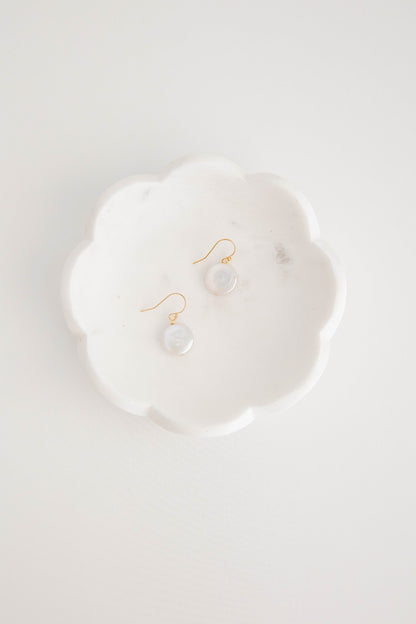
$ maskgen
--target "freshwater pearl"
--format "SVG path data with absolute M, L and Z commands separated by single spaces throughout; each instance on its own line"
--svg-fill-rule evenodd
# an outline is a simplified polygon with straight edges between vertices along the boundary
M 193 344 L 193 336 L 191 330 L 185 325 L 180 323 L 176 323 L 168 326 L 165 330 L 163 336 L 163 347 L 169 352 L 174 355 L 182 355 L 188 352 L 191 348 Z
M 225 295 L 233 291 L 237 283 L 237 274 L 234 268 L 230 264 L 222 263 L 217 263 L 208 270 L 205 277 L 205 285 L 209 291 L 216 295 Z

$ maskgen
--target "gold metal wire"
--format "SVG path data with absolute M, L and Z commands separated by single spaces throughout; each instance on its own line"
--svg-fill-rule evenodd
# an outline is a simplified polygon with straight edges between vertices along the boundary
M 140 310 L 142 312 L 150 311 L 155 309 L 159 306 L 170 297 L 176 295 L 177 295 L 183 298 L 184 304 L 181 310 L 169 314 L 168 317 L 172 325 L 173 324 L 174 324 L 177 319 L 178 315 L 182 313 L 185 309 L 187 304 L 187 301 L 185 297 L 182 293 L 178 292 L 174 292 L 169 294 L 159 302 L 155 305 L 152 307 Z
M 198 260 L 193 262 L 193 264 L 196 264 L 205 260 L 211 253 L 219 243 L 225 241 L 230 242 L 233 246 L 233 251 L 230 255 L 223 258 L 222 258 L 221 262 L 226 264 L 227 263 L 231 261 L 232 257 L 236 252 L 236 247 L 235 242 L 228 238 L 223 238 L 218 240 L 204 257 Z

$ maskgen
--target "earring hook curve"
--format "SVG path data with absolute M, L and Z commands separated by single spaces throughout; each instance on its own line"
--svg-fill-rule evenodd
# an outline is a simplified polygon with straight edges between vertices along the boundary
M 184 304 L 181 310 L 169 314 L 168 317 L 172 325 L 173 324 L 174 324 L 177 319 L 178 315 L 182 313 L 185 309 L 187 305 L 187 301 L 185 297 L 182 293 L 178 292 L 172 292 L 162 299 L 162 300 L 152 307 L 140 310 L 140 312 L 144 312 L 154 310 L 170 297 L 176 295 L 177 295 L 183 298 Z
M 227 263 L 231 261 L 232 257 L 236 252 L 236 246 L 233 240 L 232 240 L 228 238 L 223 238 L 218 240 L 204 257 L 198 260 L 193 262 L 193 264 L 196 264 L 205 260 L 212 252 L 219 243 L 225 241 L 230 242 L 233 246 L 233 251 L 230 255 L 223 258 L 222 258 L 221 262 L 223 263 Z

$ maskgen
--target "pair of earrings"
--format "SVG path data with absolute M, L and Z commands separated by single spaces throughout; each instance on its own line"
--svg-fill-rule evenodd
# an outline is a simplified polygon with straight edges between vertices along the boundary
M 163 345 L 166 350 L 174 355 L 183 355 L 191 349 L 194 340 L 191 330 L 185 325 L 181 323 L 176 323 L 179 314 L 183 313 L 187 305 L 187 301 L 184 295 L 179 292 L 174 292 L 169 294 L 154 306 L 140 311 L 143 312 L 154 310 L 172 296 L 180 296 L 183 300 L 183 306 L 179 311 L 171 312 L 168 316 L 170 324 L 164 331 L 163 336 Z M 230 255 L 222 258 L 220 262 L 212 266 L 207 272 L 205 276 L 205 284 L 208 290 L 212 293 L 219 296 L 225 295 L 231 293 L 235 288 L 237 284 L 237 274 L 234 268 L 229 264 L 233 256 L 236 252 L 236 245 L 231 239 L 226 238 L 218 240 L 204 257 L 194 262 L 196 264 L 205 260 L 220 242 L 230 242 L 233 246 L 233 250 Z

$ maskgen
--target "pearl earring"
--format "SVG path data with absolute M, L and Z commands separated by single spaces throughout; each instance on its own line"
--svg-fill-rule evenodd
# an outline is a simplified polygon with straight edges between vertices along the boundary
M 143 312 L 154 310 L 171 296 L 176 295 L 182 297 L 184 304 L 181 310 L 176 312 L 170 313 L 168 316 L 170 324 L 163 332 L 162 342 L 165 349 L 170 353 L 174 355 L 184 355 L 190 350 L 193 344 L 193 336 L 191 330 L 185 325 L 181 323 L 175 324 L 178 316 L 180 314 L 185 310 L 187 303 L 185 296 L 181 293 L 175 292 L 168 295 L 153 307 L 141 310 Z
M 229 264 L 236 251 L 236 244 L 230 239 L 224 238 L 218 240 L 206 255 L 192 264 L 196 264 L 205 260 L 211 253 L 219 243 L 225 241 L 230 242 L 233 246 L 233 251 L 230 255 L 225 257 L 219 262 L 211 267 L 207 272 L 205 276 L 205 285 L 209 291 L 216 295 L 225 295 L 231 293 L 235 288 L 237 284 L 237 273 L 233 267 Z

